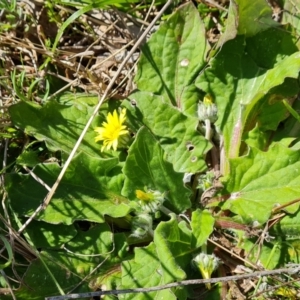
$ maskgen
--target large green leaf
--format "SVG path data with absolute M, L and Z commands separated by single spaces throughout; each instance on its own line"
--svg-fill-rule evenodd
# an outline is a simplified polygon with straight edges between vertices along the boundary
M 161 222 L 155 230 L 154 238 L 154 242 L 147 247 L 135 249 L 135 259 L 130 261 L 123 262 L 122 267 L 122 288 L 146 287 L 157 286 L 184 279 L 187 277 L 186 272 L 191 272 L 190 263 L 192 258 L 191 253 L 191 231 L 186 227 L 186 223 L 182 222 L 178 224 L 176 219 L 173 215 L 171 220 L 167 222 Z M 178 299 L 170 289 L 161 291 L 144 294 L 130 294 L 122 296 L 122 299 Z
M 169 201 L 167 205 L 176 210 L 176 212 L 182 212 L 190 207 L 190 199 L 189 201 L 190 191 L 183 185 L 183 174 L 177 173 L 174 170 L 172 165 L 163 158 L 164 154 L 162 149 L 154 137 L 147 128 L 143 127 L 138 133 L 132 146 L 130 147 L 123 171 L 125 177 L 125 181 L 123 190 L 123 194 L 131 199 L 135 199 L 135 192 L 137 189 L 144 190 L 145 187 L 162 192 L 160 193 L 166 192 L 166 197 Z
M 77 235 L 70 241 L 68 243 L 66 247 L 71 251 L 79 255 L 84 255 L 88 256 L 89 255 L 94 256 L 98 255 L 104 256 L 110 254 L 110 251 L 113 250 L 113 235 L 111 231 L 109 226 L 105 223 L 99 224 L 91 227 L 88 231 L 79 231 Z
M 209 143 L 196 129 L 199 122 L 196 117 L 188 117 L 169 104 L 164 102 L 163 98 L 147 92 L 134 92 L 129 98 L 134 105 L 133 108 L 129 101 L 124 104 L 128 110 L 128 117 L 131 122 L 135 123 L 139 123 L 139 126 L 146 126 L 163 149 L 165 153 L 164 158 L 173 165 L 175 172 L 186 172 L 195 173 L 206 169 L 206 164 L 204 160 L 204 156 L 211 147 Z
M 127 215 L 130 209 L 126 204 L 127 199 L 120 195 L 123 184 L 124 177 L 121 173 L 121 169 L 118 165 L 118 158 L 104 160 L 97 158 L 92 158 L 81 153 L 74 158 L 66 172 L 58 188 L 46 210 L 40 213 L 37 217 L 40 220 L 55 224 L 59 223 L 70 224 L 75 220 L 87 220 L 95 222 L 103 222 L 106 214 L 117 218 Z M 8 174 L 6 178 L 6 187 L 11 200 L 12 207 L 16 213 L 22 216 L 30 216 L 40 204 L 48 192 L 43 186 L 28 175 L 18 174 Z M 37 176 L 50 186 L 54 183 L 61 169 L 57 164 L 48 164 L 44 163 L 37 166 L 33 171 Z
M 124 259 L 129 259 L 133 256 L 128 257 L 128 247 L 124 233 L 113 234 L 107 223 L 94 225 L 90 224 L 90 228 L 84 231 L 78 226 L 78 235 L 58 250 L 44 250 L 40 252 L 40 257 L 31 263 L 22 279 L 22 282 L 18 290 L 14 292 L 17 298 L 23 300 L 31 299 L 38 300 L 43 300 L 47 296 L 54 296 L 60 294 L 54 280 L 56 281 L 65 293 L 73 292 L 80 293 L 93 291 L 103 287 L 117 289 L 120 281 L 121 273 L 120 262 Z M 55 279 L 53 280 L 42 261 L 43 260 Z M 60 225 L 50 225 L 54 227 L 62 228 Z M 113 299 L 108 296 L 104 299 Z M 11 299 L 11 297 L 7 297 L 6 299 Z
M 84 264 L 79 260 L 63 252 L 42 251 L 40 254 L 44 262 L 39 258 L 32 262 L 25 274 L 22 280 L 22 284 L 18 290 L 14 293 L 17 299 L 24 300 L 32 299 L 35 300 L 44 300 L 46 297 L 59 295 L 60 293 L 56 285 L 47 270 L 44 264 L 45 263 L 59 285 L 65 293 L 73 290 L 77 286 L 76 292 L 81 293 L 90 291 L 87 283 L 85 282 L 80 283 L 84 277 L 83 269 L 87 275 L 91 268 L 96 265 L 86 262 Z M 63 264 L 58 259 L 64 255 L 68 260 L 68 264 Z M 77 262 L 77 270 L 70 270 L 69 265 Z M 77 271 L 83 272 L 81 274 Z
M 179 222 L 174 214 L 169 221 L 165 222 L 161 222 L 157 227 L 155 231 L 154 238 L 154 242 L 157 247 L 157 256 L 163 265 L 168 268 L 168 272 L 165 274 L 166 278 L 173 279 L 181 280 L 186 278 L 186 271 L 189 270 L 192 257 L 191 248 L 192 234 L 191 230 L 187 228 L 187 223 L 183 221 Z
M 135 79 L 140 90 L 147 91 L 161 95 L 176 107 L 183 111 L 187 110 L 192 106 L 196 109 L 197 98 L 190 96 L 189 90 L 196 76 L 206 63 L 205 60 L 209 46 L 205 36 L 205 29 L 198 12 L 192 3 L 187 3 L 179 8 L 167 21 L 160 26 L 157 32 L 153 34 L 149 41 L 144 45 L 138 67 L 138 71 Z M 195 90 L 193 95 L 198 94 Z
M 58 249 L 62 247 L 62 245 L 66 243 L 72 239 L 77 233 L 73 225 L 69 226 L 61 224 L 57 224 L 55 225 L 44 222 L 38 221 L 33 220 L 26 228 L 26 233 L 29 235 L 32 242 L 36 248 L 54 248 Z
M 9 111 L 11 117 L 14 124 L 26 132 L 26 134 L 34 136 L 37 140 L 44 141 L 49 149 L 53 151 L 61 150 L 68 153 L 72 150 L 93 110 L 93 106 L 98 99 L 94 96 L 73 96 L 69 94 L 68 102 L 66 97 L 62 97 L 62 104 L 55 101 L 49 101 L 43 106 L 30 102 L 20 102 L 15 105 L 10 106 Z M 100 118 L 96 117 L 86 134 L 79 148 L 79 150 L 90 156 L 99 157 L 100 153 L 100 146 L 96 144 L 94 140 L 95 134 L 93 128 L 99 126 Z
M 226 156 L 230 158 L 238 157 L 243 134 L 246 129 L 246 131 L 254 127 L 259 113 L 258 108 L 270 98 L 265 96 L 272 88 L 279 86 L 276 90 L 277 98 L 289 96 L 293 95 L 297 93 L 298 87 L 295 80 L 291 80 L 285 81 L 285 78 L 290 77 L 297 78 L 300 67 L 300 52 L 294 53 L 296 49 L 291 40 L 292 39 L 287 32 L 283 32 L 273 29 L 261 33 L 254 37 L 248 40 L 243 37 L 239 37 L 226 43 L 215 59 L 211 60 L 211 66 L 202 74 L 198 78 L 196 84 L 199 88 L 212 95 L 217 105 L 219 118 L 216 123 L 224 137 L 224 145 Z M 277 51 L 273 51 L 270 56 L 266 56 L 260 48 L 276 47 Z M 276 35 L 279 40 L 275 42 L 273 35 Z M 228 171 L 225 167 L 225 175 Z M 283 39 L 287 42 L 282 43 Z M 266 69 L 272 66 L 272 69 Z M 260 42 L 255 43 L 258 39 Z
M 229 197 L 222 206 L 222 209 L 231 211 L 238 215 L 247 223 L 251 223 L 256 221 L 262 224 L 266 222 L 270 216 L 272 209 L 278 205 L 282 205 L 299 198 L 300 188 L 300 151 L 292 150 L 276 143 L 268 152 L 264 152 L 257 149 L 251 149 L 247 156 L 229 160 L 231 172 L 232 173 L 225 184 L 226 193 L 226 197 Z M 299 207 L 297 203 L 284 209 L 290 213 L 295 213 Z
M 272 19 L 272 9 L 270 5 L 264 0 L 254 0 L 250 1 L 246 0 L 235 0 L 236 4 L 238 5 L 239 19 L 238 34 L 249 36 L 253 36 L 259 32 L 275 26 L 279 26 L 279 24 Z
M 130 289 L 143 287 L 143 288 L 156 286 L 166 284 L 172 282 L 176 278 L 170 279 L 168 266 L 162 265 L 157 257 L 156 247 L 154 243 L 151 243 L 149 246 L 141 248 L 135 248 L 135 260 L 123 261 L 122 266 L 122 284 L 121 289 L 131 288 Z M 128 300 L 130 299 L 139 300 L 162 299 L 168 299 L 173 300 L 177 299 L 173 292 L 170 290 L 163 290 L 161 291 L 148 293 L 130 294 L 124 294 L 119 295 L 119 298 Z

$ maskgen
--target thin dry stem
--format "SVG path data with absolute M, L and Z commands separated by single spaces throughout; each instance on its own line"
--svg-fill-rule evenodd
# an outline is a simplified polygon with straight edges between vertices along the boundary
M 183 286 L 204 284 L 211 283 L 215 283 L 233 281 L 250 278 L 257 277 L 273 275 L 278 274 L 294 274 L 300 272 L 300 265 L 296 265 L 288 268 L 283 268 L 275 270 L 257 271 L 252 273 L 232 276 L 228 276 L 216 278 L 206 279 L 187 280 L 173 283 L 154 287 L 146 288 L 129 289 L 119 290 L 104 291 L 84 293 L 80 294 L 72 294 L 61 296 L 50 297 L 46 297 L 45 300 L 54 300 L 77 299 L 87 297 L 92 297 L 106 295 L 114 295 L 134 293 L 146 293 L 154 291 L 158 291 L 176 287 Z

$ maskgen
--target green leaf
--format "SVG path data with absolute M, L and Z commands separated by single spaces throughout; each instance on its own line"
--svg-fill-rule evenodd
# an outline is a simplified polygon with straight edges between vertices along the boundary
M 168 274 L 165 274 L 166 278 L 172 279 L 182 280 L 186 278 L 186 272 L 189 268 L 192 257 L 191 256 L 191 245 L 192 235 L 190 229 L 187 228 L 186 222 L 178 222 L 174 214 L 173 213 L 171 220 L 164 222 L 160 222 L 155 231 L 154 238 L 154 242 L 157 247 L 157 256 L 162 264 L 168 268 Z
M 138 126 L 144 126 L 148 128 L 154 137 L 163 149 L 165 153 L 164 159 L 171 163 L 176 172 L 185 172 L 194 173 L 206 170 L 206 164 L 204 160 L 204 156 L 211 147 L 207 140 L 196 130 L 199 122 L 196 117 L 188 117 L 179 112 L 177 109 L 164 102 L 163 98 L 146 92 L 134 92 L 129 98 L 134 105 L 133 108 L 129 101 L 124 103 L 128 110 L 128 118 L 131 122 L 141 124 Z
M 98 270 L 100 271 L 92 275 L 89 285 L 92 290 L 97 290 L 105 286 L 107 290 L 120 289 L 121 283 L 121 279 L 122 275 L 120 262 L 131 259 L 133 256 L 132 251 L 128 252 L 129 247 L 127 243 L 125 233 L 116 233 L 112 236 L 114 241 L 113 248 L 114 251 L 110 251 L 109 259 L 104 262 Z M 105 300 L 110 299 L 115 299 L 115 295 L 108 295 L 103 297 Z M 95 261 L 99 261 L 99 257 L 95 256 Z
M 283 240 L 289 241 L 290 240 L 299 240 L 300 238 L 300 213 L 298 210 L 297 213 L 291 215 L 287 215 L 280 220 L 280 221 L 270 228 L 270 235 L 274 236 L 278 236 Z
M 202 211 L 198 209 L 192 212 L 191 225 L 192 230 L 193 238 L 192 242 L 193 248 L 197 248 L 201 246 L 206 243 L 210 235 L 213 231 L 214 227 L 214 223 L 215 219 L 212 216 L 210 212 L 206 210 Z
M 103 284 L 111 284 L 113 288 L 118 288 L 120 272 L 120 265 L 121 259 L 129 259 L 125 234 L 121 233 L 113 234 L 107 224 L 101 224 L 92 227 L 87 231 L 78 230 L 78 235 L 71 241 L 65 244 L 66 249 L 52 251 L 50 250 L 41 252 L 43 260 L 52 273 L 55 279 L 61 286 L 65 293 L 71 292 L 78 293 L 89 292 L 97 289 L 103 287 Z M 28 299 L 43 300 L 47 296 L 53 296 L 59 294 L 54 283 L 41 260 L 38 257 L 29 267 L 23 278 L 22 284 L 19 289 L 15 292 L 17 299 Z M 127 254 L 120 257 L 120 253 L 126 250 Z M 109 296 L 105 299 L 111 299 Z
M 244 139 L 245 143 L 252 148 L 256 148 L 261 150 L 264 151 L 268 149 L 269 143 L 271 133 L 266 133 L 260 129 L 258 125 L 253 129 L 245 134 Z
M 274 135 L 274 141 L 280 141 L 289 138 L 293 137 L 295 138 L 299 138 L 300 134 L 300 122 L 291 115 L 290 115 L 284 123 L 282 127 L 277 130 Z M 300 102 L 297 98 L 296 100 L 293 104 L 293 109 L 299 112 L 300 110 Z
M 206 35 L 204 25 L 200 19 L 198 11 L 192 3 L 188 3 L 183 5 L 163 24 L 159 28 L 157 32 L 153 34 L 149 41 L 144 45 L 138 67 L 138 71 L 135 80 L 139 89 L 161 95 L 168 101 L 181 110 L 185 110 L 185 107 L 189 107 L 193 101 L 184 95 L 186 90 L 191 85 L 196 76 L 206 63 L 205 59 L 207 52 L 210 48 L 205 36 Z
M 238 20 L 238 7 L 234 0 L 230 0 L 230 5 L 228 11 L 228 16 L 226 20 L 225 28 L 224 32 L 221 36 L 217 43 L 217 47 L 215 48 L 219 48 L 223 46 L 223 44 L 227 41 L 235 38 L 237 34 Z
M 279 99 L 281 100 L 276 102 L 271 100 L 277 96 L 273 95 L 272 95 L 268 101 L 264 102 L 262 106 L 259 110 L 259 112 L 257 116 L 257 123 L 259 124 L 259 128 L 264 131 L 271 130 L 275 131 L 277 128 L 280 122 L 282 122 L 288 115 L 287 111 L 283 103 L 282 102 L 282 98 Z
M 66 243 L 72 239 L 77 233 L 73 225 L 69 226 L 63 225 L 61 224 L 55 225 L 39 221 L 33 221 L 26 227 L 26 233 L 29 235 L 32 242 L 36 248 L 54 248 L 58 249 L 62 247 L 62 245 Z
M 238 34 L 249 36 L 253 36 L 259 32 L 267 29 L 271 27 L 279 26 L 279 23 L 275 22 L 272 18 L 272 9 L 270 5 L 264 0 L 254 0 L 249 2 L 248 0 L 235 0 L 238 7 L 239 15 L 239 19 Z
M 124 289 L 128 288 L 132 289 L 140 287 L 146 288 L 147 287 L 152 287 L 169 283 L 174 281 L 174 276 L 172 279 L 172 274 L 168 267 L 161 263 L 157 257 L 156 247 L 154 243 L 151 243 L 149 246 L 141 248 L 135 248 L 135 260 L 123 261 L 122 266 L 122 286 L 119 288 Z M 137 300 L 154 299 L 166 299 L 175 300 L 177 299 L 173 292 L 170 289 L 154 292 L 134 294 L 124 294 L 119 295 L 119 298 L 128 300 L 131 299 Z
M 84 127 L 89 117 L 92 113 L 93 107 L 88 104 L 90 100 L 86 101 L 85 97 L 79 97 L 72 103 L 70 99 L 68 104 L 61 104 L 55 101 L 49 101 L 43 107 L 34 103 L 23 101 L 9 107 L 9 111 L 14 124 L 24 130 L 26 134 L 34 136 L 38 141 L 45 141 L 48 148 L 52 151 L 62 150 L 68 154 L 72 150 Z M 97 116 L 85 136 L 79 148 L 79 150 L 90 156 L 99 157 L 100 155 L 100 147 L 94 142 L 95 133 L 93 129 L 95 127 L 101 122 Z
M 257 149 L 251 149 L 247 156 L 229 160 L 230 166 L 231 174 L 226 183 L 224 193 L 229 197 L 222 206 L 222 210 L 229 210 L 238 215 L 247 223 L 251 223 L 257 221 L 262 224 L 266 222 L 270 216 L 272 209 L 278 205 L 282 205 L 299 198 L 300 188 L 300 151 L 295 151 L 287 148 L 279 144 L 276 144 L 270 148 L 268 152 L 263 152 Z M 295 213 L 300 205 L 296 203 L 285 208 L 288 213 Z
M 273 28 L 261 33 L 257 34 L 256 36 L 252 37 L 246 39 L 246 45 L 245 50 L 250 57 L 255 62 L 258 67 L 265 69 L 271 69 L 288 56 L 295 52 L 299 51 L 295 44 L 296 38 L 292 36 L 287 26 L 283 26 L 279 29 L 277 28 Z
M 257 121 L 257 107 L 260 107 L 269 98 L 265 96 L 270 90 L 277 86 L 276 91 L 277 96 L 286 97 L 288 93 L 297 93 L 298 88 L 295 80 L 284 81 L 288 77 L 298 78 L 300 66 L 300 52 L 292 54 L 295 50 L 295 46 L 286 47 L 277 43 L 270 37 L 275 33 L 273 28 L 258 35 L 254 38 L 248 40 L 243 37 L 239 37 L 226 43 L 215 59 L 211 60 L 211 67 L 198 77 L 196 85 L 207 93 L 213 96 L 218 108 L 218 114 L 219 118 L 216 123 L 224 137 L 225 157 L 232 158 L 238 157 L 243 134 L 246 131 L 252 129 Z M 255 58 L 248 50 L 253 48 L 253 39 L 265 40 L 266 44 L 270 38 L 270 47 L 275 47 L 278 52 L 266 58 L 267 62 L 261 67 L 262 56 L 258 54 Z M 277 36 L 288 40 L 288 33 L 278 31 Z M 222 173 L 228 174 L 228 166 L 226 166 Z M 273 68 L 268 70 L 264 67 L 273 65 Z M 256 53 L 263 52 L 257 48 Z
M 281 256 L 285 258 L 285 263 L 291 263 L 291 262 L 299 264 L 300 262 L 300 242 L 299 237 L 295 239 L 285 242 L 285 246 L 282 251 Z
M 104 160 L 97 158 L 92 158 L 82 153 L 74 158 L 66 172 L 58 188 L 46 210 L 40 213 L 36 218 L 53 224 L 62 223 L 68 225 L 72 223 L 76 220 L 87 220 L 102 223 L 106 214 L 116 218 L 126 216 L 130 211 L 129 207 L 125 204 L 128 200 L 120 195 L 124 178 L 118 165 L 118 158 Z M 14 210 L 18 215 L 25 216 L 31 215 L 41 203 L 48 191 L 30 176 L 21 174 L 8 174 L 6 178 L 6 187 Z M 37 165 L 37 167 L 33 169 L 33 173 L 50 186 L 54 183 L 61 169 L 57 164 L 48 163 Z
M 143 127 L 137 134 L 134 142 L 129 149 L 128 155 L 123 170 L 125 177 L 125 181 L 122 194 L 131 199 L 135 199 L 135 192 L 137 189 L 144 190 L 144 187 L 159 191 L 162 193 L 167 192 L 166 197 L 169 201 L 169 205 L 178 212 L 182 212 L 190 207 L 190 199 L 189 201 L 190 191 L 183 185 L 183 175 L 175 172 L 172 165 L 163 158 L 164 154 L 162 149 L 155 139 L 153 135 L 149 132 L 147 128 Z
M 78 234 L 67 244 L 66 248 L 76 254 L 83 255 L 98 255 L 104 256 L 109 254 L 113 247 L 113 236 L 109 226 L 105 223 L 101 224 L 98 224 L 92 227 L 87 231 L 78 231 Z
M 135 248 L 135 259 L 130 261 L 124 261 L 122 265 L 122 288 L 148 287 L 161 285 L 184 279 L 186 278 L 186 272 L 191 272 L 190 266 L 190 262 L 192 258 L 191 253 L 191 232 L 186 226 L 185 222 L 178 223 L 173 215 L 171 220 L 167 222 L 161 222 L 155 230 L 154 238 L 154 242 L 148 246 L 143 248 Z M 122 295 L 121 299 L 177 299 L 173 290 L 166 290 L 144 294 L 134 294 Z
M 25 151 L 17 158 L 16 163 L 23 166 L 33 167 L 37 165 L 40 161 L 38 157 L 38 153 L 36 151 L 28 150 L 29 151 Z
M 21 287 L 14 293 L 18 300 L 26 300 L 30 299 L 37 300 L 44 300 L 46 297 L 59 295 L 59 292 L 51 277 L 40 259 L 36 259 L 30 265 L 23 278 Z M 40 253 L 43 260 L 51 272 L 55 279 L 66 293 L 72 290 L 77 286 L 80 286 L 75 291 L 81 293 L 90 291 L 87 283 L 81 282 L 85 275 L 79 272 L 82 270 L 83 264 L 77 260 L 77 272 L 71 271 L 68 265 L 62 264 L 59 257 L 64 256 L 69 259 L 69 264 L 74 263 L 75 259 L 64 252 L 63 253 L 59 252 L 44 251 Z M 86 270 L 90 270 L 91 265 L 86 262 L 84 266 Z
M 297 35 L 299 35 L 300 33 L 300 26 L 299 11 L 300 1 L 298 0 L 287 0 L 283 1 L 283 9 L 281 10 L 282 14 L 282 21 L 281 19 L 282 24 L 287 24 L 287 23 L 291 24 Z M 298 46 L 299 46 L 299 41 L 297 42 Z

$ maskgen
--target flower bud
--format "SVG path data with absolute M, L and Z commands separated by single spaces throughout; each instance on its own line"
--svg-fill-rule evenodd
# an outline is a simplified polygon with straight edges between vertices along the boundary
M 201 273 L 203 278 L 205 279 L 209 279 L 211 278 L 211 274 L 216 270 L 219 265 L 220 261 L 214 254 L 209 255 L 205 253 L 201 253 L 197 255 L 192 261 L 194 265 Z M 211 289 L 211 284 L 209 283 L 205 286 L 209 289 Z
M 145 237 L 150 233 L 150 235 L 153 230 L 152 229 L 152 217 L 148 214 L 141 214 L 136 216 L 132 219 L 131 228 L 132 233 L 131 236 L 134 237 L 139 238 L 141 239 Z
M 198 184 L 197 188 L 204 192 L 206 190 L 212 187 L 214 182 L 214 176 L 213 172 L 208 172 L 205 174 L 203 174 L 199 176 L 198 180 Z
M 201 121 L 210 120 L 211 123 L 214 123 L 217 119 L 218 118 L 217 113 L 218 113 L 217 106 L 213 103 L 212 98 L 210 95 L 206 95 L 203 100 L 203 102 L 200 101 L 198 104 L 198 117 L 200 120 Z
M 164 200 L 165 200 L 164 196 L 165 194 L 158 191 L 148 190 L 146 191 L 148 192 L 144 192 L 140 190 L 136 190 L 136 196 L 138 200 L 139 198 L 139 203 L 144 213 L 154 213 L 158 211 L 163 204 Z

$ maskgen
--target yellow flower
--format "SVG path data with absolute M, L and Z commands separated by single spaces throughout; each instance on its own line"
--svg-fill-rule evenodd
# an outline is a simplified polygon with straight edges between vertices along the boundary
M 154 199 L 153 194 L 149 193 L 146 193 L 140 190 L 136 190 L 136 197 L 140 200 L 145 202 L 149 201 L 150 202 Z
M 103 146 L 101 149 L 101 153 L 105 148 L 109 151 L 112 147 L 116 152 L 119 141 L 121 135 L 127 135 L 129 132 L 126 126 L 122 124 L 126 121 L 126 109 L 122 109 L 120 116 L 118 114 L 116 110 L 114 110 L 113 114 L 109 113 L 108 112 L 107 121 L 102 123 L 102 127 L 96 127 L 94 131 L 100 134 L 95 137 L 95 142 L 99 141 L 103 141 Z
M 208 94 L 204 96 L 203 103 L 207 106 L 214 104 L 213 103 L 213 99 L 211 95 Z

